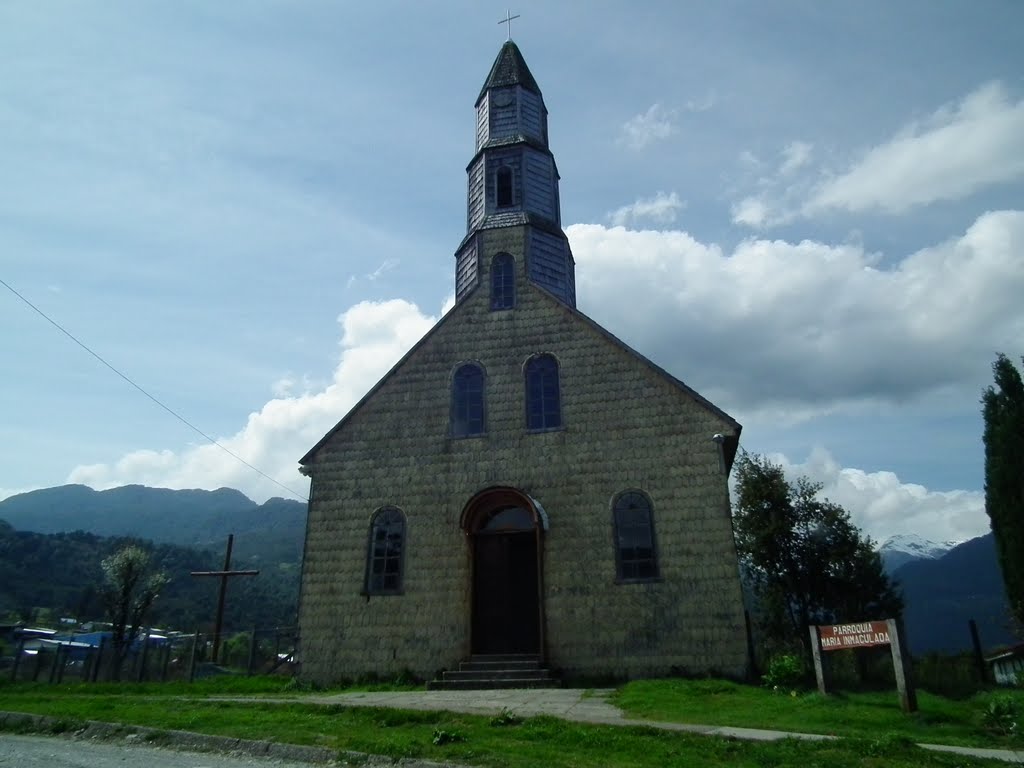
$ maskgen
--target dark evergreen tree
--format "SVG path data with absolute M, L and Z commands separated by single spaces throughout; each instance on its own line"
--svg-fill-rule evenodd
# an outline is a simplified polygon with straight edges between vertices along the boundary
M 884 570 L 873 542 L 851 523 L 848 511 L 818 495 L 823 487 L 802 476 L 794 482 L 787 481 L 782 468 L 764 457 L 742 453 L 734 468 L 737 485 L 733 516 L 737 548 L 746 579 L 757 600 L 757 619 L 770 644 L 789 648 L 799 644 L 809 651 L 808 625 L 900 617 L 903 601 Z
M 1020 373 L 1005 355 L 999 354 L 993 366 L 995 386 L 988 386 L 983 395 L 986 511 L 990 519 L 1011 611 L 1019 624 L 1024 625 L 1024 385 Z

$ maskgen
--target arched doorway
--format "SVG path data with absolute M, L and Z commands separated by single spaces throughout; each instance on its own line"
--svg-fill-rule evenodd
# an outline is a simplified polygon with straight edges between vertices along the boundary
M 541 553 L 543 527 L 542 512 L 529 496 L 510 488 L 492 488 L 477 494 L 466 506 L 461 521 L 470 545 L 472 588 L 471 647 L 474 654 L 542 654 L 543 640 Z

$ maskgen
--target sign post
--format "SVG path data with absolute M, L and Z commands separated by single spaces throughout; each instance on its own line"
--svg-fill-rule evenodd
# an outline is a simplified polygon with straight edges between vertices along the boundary
M 830 687 L 829 663 L 823 652 L 890 645 L 901 707 L 907 713 L 917 711 L 916 692 L 913 685 L 907 649 L 896 619 L 888 619 L 849 624 L 809 626 L 809 630 L 816 677 L 819 691 L 826 695 Z

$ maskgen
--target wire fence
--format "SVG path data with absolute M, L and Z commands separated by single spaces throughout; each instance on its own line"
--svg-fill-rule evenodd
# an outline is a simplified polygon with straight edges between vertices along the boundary
M 191 682 L 198 678 L 225 671 L 248 674 L 294 674 L 298 633 L 295 627 L 277 627 L 223 635 L 219 644 L 212 633 L 180 633 L 160 634 L 145 632 L 122 654 L 106 636 L 93 640 L 76 639 L 73 635 L 63 639 L 20 638 L 13 656 L 7 659 L 9 680 L 57 683 L 74 681 L 83 682 L 133 681 L 138 682 Z M 214 645 L 219 645 L 218 657 L 214 658 Z

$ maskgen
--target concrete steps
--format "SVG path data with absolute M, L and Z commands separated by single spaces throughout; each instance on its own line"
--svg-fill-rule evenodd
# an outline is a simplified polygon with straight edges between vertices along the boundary
M 475 655 L 461 662 L 458 670 L 444 671 L 441 677 L 428 683 L 428 688 L 432 690 L 479 690 L 509 688 L 554 688 L 561 687 L 561 680 L 548 668 L 541 665 L 539 656 L 527 654 L 497 654 L 493 655 Z

